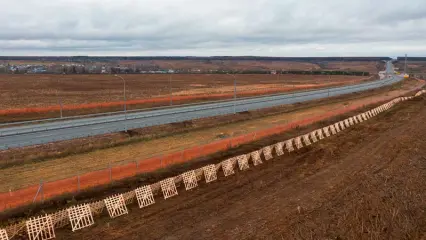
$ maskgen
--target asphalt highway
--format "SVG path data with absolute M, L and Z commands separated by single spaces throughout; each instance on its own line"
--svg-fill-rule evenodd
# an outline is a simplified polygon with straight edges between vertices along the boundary
M 52 122 L 48 123 L 31 124 L 0 129 L 0 150 L 11 148 L 20 147 L 91 136 L 140 128 L 202 118 L 241 112 L 307 101 L 330 97 L 373 89 L 392 84 L 402 80 L 402 77 L 393 75 L 393 65 L 388 61 L 386 70 L 390 76 L 382 80 L 354 85 L 325 89 L 316 90 L 253 98 L 238 99 L 235 101 L 231 101 L 185 106 L 147 111 L 113 115 Z

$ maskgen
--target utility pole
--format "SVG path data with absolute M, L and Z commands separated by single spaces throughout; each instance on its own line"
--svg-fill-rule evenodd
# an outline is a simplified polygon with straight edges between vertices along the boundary
M 123 93 L 124 103 L 124 107 L 125 123 L 124 121 L 125 127 L 125 132 L 127 132 L 127 123 L 126 125 L 127 116 L 126 95 L 126 82 L 124 78 L 116 74 L 115 73 L 115 77 L 117 77 L 123 80 L 124 87 L 123 88 Z
M 405 54 L 405 63 L 404 70 L 404 74 L 407 74 L 407 54 Z
M 124 84 L 123 91 L 124 107 L 124 109 L 125 115 L 127 111 L 126 100 L 126 82 L 124 78 L 116 74 L 115 77 L 117 77 L 121 79 L 122 81 L 123 79 L 123 86 Z
M 169 84 L 170 100 L 170 106 L 174 105 L 173 104 L 172 93 L 172 75 L 174 72 L 174 65 L 170 63 L 166 62 L 165 63 L 171 67 L 173 68 L 168 70 L 169 74 Z
M 230 75 L 234 78 L 234 99 L 233 110 L 235 115 L 236 113 L 236 100 L 237 96 L 236 93 L 237 89 L 236 84 L 237 84 L 236 82 L 236 78 L 235 74 L 231 74 L 227 73 Z
M 169 82 L 170 96 L 170 106 L 174 105 L 173 104 L 172 93 L 172 75 L 173 74 L 169 73 Z
M 236 94 L 237 89 L 236 84 L 237 84 L 236 81 L 236 77 L 237 76 L 233 75 L 234 79 L 234 114 L 236 114 L 236 102 L 237 94 L 236 96 L 237 92 Z
M 56 93 L 58 101 L 59 107 L 60 105 L 60 118 L 63 118 L 63 108 L 62 101 L 59 95 L 59 91 L 60 90 L 56 89 Z M 60 84 L 59 78 L 57 82 L 58 84 L 58 89 L 59 87 L 59 82 Z

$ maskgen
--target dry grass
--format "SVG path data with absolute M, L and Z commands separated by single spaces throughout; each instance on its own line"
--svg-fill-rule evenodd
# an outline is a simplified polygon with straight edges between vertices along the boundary
M 172 65 L 174 69 L 198 69 L 206 71 L 211 70 L 276 70 L 280 69 L 285 70 L 316 70 L 321 68 L 317 64 L 313 63 L 304 62 L 282 61 L 254 61 L 249 60 L 245 61 L 225 60 L 226 61 L 216 60 L 207 61 L 191 60 L 155 60 L 153 61 L 120 61 L 120 64 L 142 64 L 150 66 L 157 66 L 163 69 L 168 69 L 172 67 Z
M 384 69 L 384 63 L 380 62 L 360 62 L 352 61 L 350 62 L 324 62 L 320 65 L 324 68 L 322 69 L 333 70 L 341 70 L 348 71 L 352 70 L 368 72 L 372 73 L 376 73 L 379 71 Z
M 393 90 L 389 92 L 350 100 L 344 99 L 336 103 L 326 104 L 319 107 L 312 107 L 292 112 L 239 122 L 178 134 L 157 139 L 149 140 L 102 150 L 96 150 L 88 153 L 71 155 L 63 158 L 56 158 L 46 161 L 30 163 L 6 168 L 0 170 L 0 191 L 6 191 L 10 189 L 17 189 L 33 184 L 41 179 L 45 181 L 51 181 L 73 176 L 87 172 L 105 168 L 110 164 L 112 165 L 144 159 L 154 156 L 156 156 L 160 153 L 164 154 L 179 151 L 191 147 L 221 139 L 220 136 L 226 136 L 230 137 L 244 134 L 311 117 L 319 116 L 331 111 L 357 105 L 361 105 L 384 100 L 395 97 L 403 93 L 411 90 L 416 82 L 412 82 L 401 89 Z M 33 154 L 43 154 L 44 152 L 39 149 Z M 84 141 L 80 147 L 87 147 L 88 143 Z M 74 151 L 78 152 L 79 146 L 73 145 Z M 191 128 L 197 128 L 196 124 Z
M 407 61 L 407 72 L 411 74 L 419 74 L 425 76 L 426 74 L 426 61 Z M 398 71 L 403 73 L 405 65 L 405 61 L 399 61 L 399 62 L 395 64 L 395 67 L 399 68 Z
M 123 81 L 111 75 L 0 75 L 0 109 L 32 107 L 43 107 L 59 104 L 59 98 L 64 105 L 100 102 L 123 101 Z M 310 86 L 322 86 L 330 84 L 349 84 L 363 80 L 366 77 L 348 76 L 318 76 L 296 75 L 271 75 L 267 74 L 253 75 L 237 75 L 237 91 L 258 90 L 259 86 L 266 88 L 288 88 Z M 234 80 L 232 76 L 221 74 L 173 74 L 172 89 L 173 95 L 201 94 L 233 91 Z M 135 75 L 124 75 L 126 82 L 126 100 L 140 99 L 163 96 L 169 96 L 170 92 L 169 75 L 165 74 L 139 74 Z
M 146 239 L 165 239 L 169 238 L 186 239 L 394 239 L 423 239 L 426 228 L 425 210 L 426 189 L 424 183 L 426 179 L 426 152 L 424 136 L 426 112 L 424 108 L 425 99 L 417 99 L 399 104 L 385 113 L 364 123 L 355 126 L 341 134 L 332 137 L 292 154 L 286 154 L 245 171 L 236 171 L 235 175 L 227 177 L 220 176 L 217 182 L 208 184 L 201 183 L 197 189 L 189 191 L 179 188 L 179 196 L 168 200 L 156 199 L 157 203 L 140 211 L 134 203 L 128 215 L 111 221 L 106 215 L 97 219 L 97 225 L 86 231 L 71 232 L 70 230 L 61 230 L 58 234 L 58 239 L 97 239 L 100 233 L 104 239 L 138 239 L 142 233 Z M 151 178 L 142 177 L 136 180 L 135 185 L 150 182 Z M 257 148 L 271 143 L 272 139 L 265 139 Z M 175 176 L 179 172 L 167 172 L 168 176 Z M 280 140 L 288 136 L 277 136 Z M 217 160 L 225 158 L 219 156 Z M 235 152 L 227 154 L 239 154 Z

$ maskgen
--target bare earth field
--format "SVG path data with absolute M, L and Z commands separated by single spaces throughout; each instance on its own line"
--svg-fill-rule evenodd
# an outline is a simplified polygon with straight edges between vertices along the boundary
M 219 60 L 200 61 L 196 60 L 156 60 L 150 61 L 120 61 L 119 64 L 130 66 L 134 64 L 141 64 L 147 66 L 156 66 L 162 69 L 174 68 L 175 69 L 198 69 L 206 71 L 211 70 L 257 70 L 339 70 L 362 71 L 366 71 L 373 74 L 376 73 L 382 69 L 384 65 L 380 62 L 372 61 L 346 61 L 348 62 L 339 61 L 303 62 L 291 61 L 262 61 L 246 60 L 242 61 L 228 60 L 223 61 Z
M 331 61 L 329 62 L 322 62 L 318 64 L 321 66 L 321 69 L 332 70 L 338 70 L 351 71 L 349 70 L 358 71 L 363 71 L 372 73 L 376 73 L 382 69 L 384 65 L 384 63 L 380 62 L 362 62 L 352 61 L 348 62 L 338 61 L 340 62 L 335 61 Z
M 426 61 L 407 61 L 407 72 L 411 74 L 416 74 L 424 76 L 426 76 Z M 399 68 L 399 72 L 403 72 L 404 70 L 405 61 L 400 61 L 394 65 Z
M 172 66 L 181 69 L 188 68 L 206 70 L 211 70 L 209 69 L 218 70 L 222 69 L 229 70 L 262 70 L 319 70 L 320 68 L 317 64 L 313 63 L 306 62 L 266 61 L 248 61 L 250 60 L 242 61 L 234 61 L 230 60 L 226 61 L 215 60 L 209 61 L 196 61 L 192 60 L 178 61 L 172 61 L 156 60 L 151 63 L 160 67 L 165 68 L 169 68 Z
M 0 109 L 35 107 L 43 107 L 57 105 L 61 102 L 65 105 L 102 102 L 123 101 L 123 81 L 111 75 L 0 75 Z M 132 75 L 122 75 L 126 80 L 126 97 L 128 101 L 138 99 L 170 96 L 170 76 L 172 77 L 171 86 L 173 96 L 196 95 L 202 95 L 218 93 L 232 93 L 234 89 L 234 79 L 231 75 L 217 74 L 136 74 Z M 257 75 L 246 74 L 237 76 L 237 93 L 256 90 L 260 91 L 270 89 L 280 89 L 284 91 L 323 87 L 333 85 L 350 84 L 366 80 L 367 77 L 347 76 L 283 75 L 277 75 L 261 74 Z
M 99 62 L 94 64 L 100 66 L 104 65 L 111 66 L 118 66 L 116 65 L 131 67 L 129 68 L 138 67 L 152 69 L 183 69 L 188 70 L 188 69 L 205 71 L 214 70 L 235 70 L 239 71 L 244 70 L 337 70 L 360 71 L 366 71 L 374 74 L 384 69 L 384 63 L 380 61 L 312 61 L 285 61 L 263 60 L 188 60 L 123 60 L 105 63 L 106 62 Z M 29 64 L 33 65 L 42 64 L 40 65 L 81 64 L 81 62 L 38 61 L 31 60 L 15 60 L 11 61 L 0 61 L 0 64 L 21 65 Z
M 133 204 L 129 214 L 112 220 L 106 215 L 96 221 L 95 226 L 73 233 L 69 230 L 57 231 L 57 239 L 228 239 L 424 239 L 426 235 L 426 140 L 425 134 L 426 128 L 426 99 L 422 97 L 417 99 L 398 104 L 390 110 L 366 122 L 357 125 L 337 135 L 303 149 L 299 152 L 278 157 L 257 167 L 251 166 L 249 170 L 227 177 L 220 175 L 217 182 L 206 184 L 202 183 L 195 189 L 186 192 L 181 186 L 178 190 L 180 195 L 167 200 L 156 198 L 156 204 L 144 209 L 139 209 Z
M 233 116 L 234 115 L 195 121 L 187 126 L 183 124 L 173 124 L 133 133 L 135 139 L 140 138 L 144 141 L 132 141 L 130 137 L 119 133 L 88 139 L 80 139 L 39 146 L 1 151 L 1 165 L 8 165 L 0 170 L 0 191 L 5 192 L 9 190 L 14 190 L 29 186 L 40 181 L 52 181 L 106 168 L 110 165 L 112 166 L 178 151 L 188 148 L 230 137 L 234 137 L 312 117 L 320 116 L 332 111 L 353 106 L 364 105 L 396 97 L 420 87 L 423 83 L 415 80 L 405 82 L 401 87 L 379 91 L 374 94 L 364 93 L 349 97 L 342 97 L 332 100 L 328 99 L 321 102 L 316 102 L 298 107 L 297 105 L 281 107 L 276 109 Z M 126 141 L 130 143 L 102 149 L 111 145 Z

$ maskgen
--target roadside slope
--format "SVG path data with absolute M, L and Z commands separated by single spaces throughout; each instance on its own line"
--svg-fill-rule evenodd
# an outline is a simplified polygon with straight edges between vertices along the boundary
M 146 239 L 326 239 L 420 239 L 426 230 L 425 210 L 426 206 L 426 138 L 423 134 L 426 130 L 426 99 L 422 97 L 417 100 L 400 103 L 391 110 L 367 122 L 359 124 L 347 131 L 304 149 L 298 153 L 277 158 L 245 172 L 237 172 L 235 176 L 226 178 L 220 177 L 219 181 L 208 185 L 204 184 L 191 191 L 179 191 L 179 196 L 165 201 L 157 199 L 157 204 L 143 210 L 131 209 L 129 215 L 112 220 L 106 217 L 97 222 L 96 227 L 73 233 L 67 229 L 58 234 L 58 239 L 97 239 L 100 235 L 104 239 L 138 239 L 142 236 Z
M 83 174 L 89 172 L 108 168 L 108 167 L 164 155 L 171 153 L 177 153 L 185 149 L 221 140 L 283 125 L 309 118 L 317 117 L 341 109 L 365 105 L 380 101 L 389 100 L 423 85 L 423 82 L 412 81 L 404 84 L 400 89 L 396 89 L 386 92 L 381 92 L 374 95 L 361 95 L 351 99 L 343 98 L 335 102 L 325 102 L 319 106 L 315 105 L 308 107 L 294 110 L 290 109 L 286 112 L 269 116 L 260 116 L 253 113 L 234 116 L 232 115 L 220 121 L 216 119 L 210 120 L 211 124 L 207 127 L 195 130 L 193 128 L 200 128 L 205 120 L 194 123 L 182 133 L 110 148 L 92 151 L 88 153 L 78 154 L 79 149 L 88 145 L 96 144 L 89 142 L 76 143 L 66 142 L 68 147 L 73 147 L 74 152 L 65 157 L 58 157 L 43 161 L 28 161 L 22 164 L 15 163 L 11 166 L 0 169 L 0 192 L 5 192 L 33 185 L 41 180 L 45 182 L 58 180 Z M 26 156 L 36 156 L 40 154 L 55 154 L 55 149 L 47 148 L 36 148 L 29 152 Z M 12 151 L 2 152 L 5 160 L 11 162 L 25 152 Z M 172 128 L 163 127 L 163 130 L 173 132 Z M 238 119 L 234 123 L 232 119 Z M 267 111 L 262 114 L 267 115 Z M 124 140 L 129 140 L 126 136 Z M 223 121 L 225 124 L 220 125 Z

